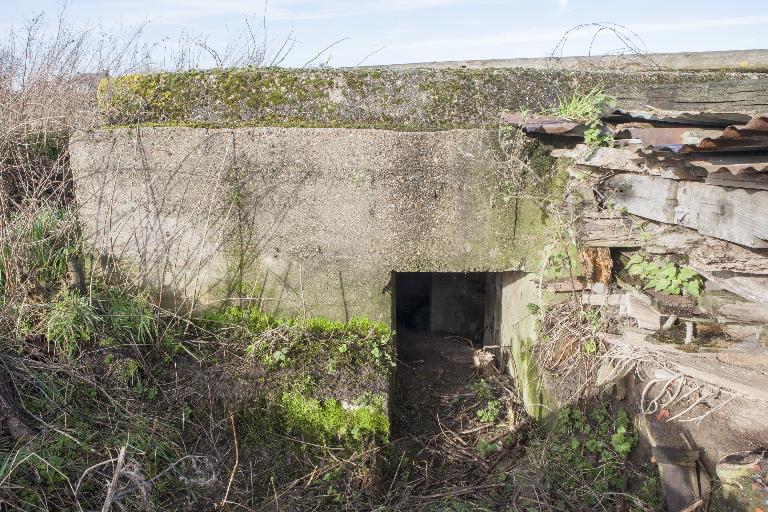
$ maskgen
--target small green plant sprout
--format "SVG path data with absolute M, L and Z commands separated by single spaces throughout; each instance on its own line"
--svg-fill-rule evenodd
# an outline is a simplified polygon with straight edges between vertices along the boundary
M 698 297 L 703 289 L 703 277 L 689 267 L 679 265 L 678 263 L 658 260 L 647 261 L 642 253 L 636 253 L 630 257 L 624 267 L 630 275 L 639 277 L 644 283 L 644 289 L 651 289 L 672 295 L 687 295 Z
M 582 317 L 589 325 L 591 330 L 596 333 L 601 330 L 603 324 L 603 320 L 600 309 L 596 307 L 591 307 L 583 310 L 582 313 Z
M 495 400 L 492 400 L 487 403 L 486 407 L 477 411 L 477 416 L 480 421 L 484 423 L 496 423 L 501 415 L 501 405 L 499 401 Z
M 562 277 L 567 276 L 571 269 L 573 268 L 571 262 L 570 256 L 565 251 L 559 251 L 550 255 L 547 264 L 548 269 L 557 277 Z
M 531 315 L 536 315 L 540 312 L 540 308 L 541 309 L 539 305 L 534 303 L 527 303 L 526 307 L 528 311 Z
M 489 388 L 487 383 L 484 378 L 472 383 L 472 388 L 475 394 L 480 398 L 485 400 L 489 400 L 491 396 Z
M 499 446 L 495 443 L 491 443 L 481 439 L 477 442 L 476 448 L 481 459 L 487 459 L 491 455 L 499 450 Z
M 553 110 L 553 114 L 566 119 L 582 121 L 587 125 L 584 134 L 586 144 L 593 146 L 611 146 L 613 142 L 613 135 L 604 125 L 601 119 L 601 115 L 615 106 L 616 99 L 604 92 L 601 87 L 597 86 L 585 92 L 577 87 L 570 97 L 563 96 L 559 98 L 559 106 Z
M 586 355 L 592 355 L 596 353 L 598 348 L 596 341 L 592 338 L 588 338 L 588 339 L 584 341 L 583 350 Z

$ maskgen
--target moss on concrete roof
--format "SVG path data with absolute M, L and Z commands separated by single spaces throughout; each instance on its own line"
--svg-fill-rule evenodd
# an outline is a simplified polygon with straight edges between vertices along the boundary
M 663 72 L 626 73 L 510 68 L 466 69 L 328 69 L 234 68 L 170 73 L 134 74 L 102 80 L 99 87 L 99 106 L 108 124 L 154 123 L 205 126 L 300 126 L 365 127 L 407 129 L 440 129 L 478 126 L 495 121 L 501 110 L 544 110 L 556 104 L 558 96 L 572 93 L 577 88 L 588 89 L 598 85 L 607 89 L 673 83 L 707 82 L 736 78 L 733 72 L 699 72 L 695 73 Z M 643 105 L 624 105 L 636 108 Z

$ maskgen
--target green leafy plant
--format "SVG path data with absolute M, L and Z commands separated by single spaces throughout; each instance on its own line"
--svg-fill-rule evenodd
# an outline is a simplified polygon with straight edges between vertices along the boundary
M 93 337 L 100 319 L 88 299 L 68 290 L 64 290 L 58 294 L 53 304 L 46 323 L 46 337 L 60 351 L 69 357 L 74 355 L 81 349 L 81 344 L 90 341 Z
M 149 298 L 146 293 L 141 292 L 134 295 L 122 290 L 114 289 L 108 289 L 102 302 L 105 320 L 110 333 L 117 338 L 133 338 L 142 343 L 146 343 L 156 338 L 158 331 L 158 319 L 156 314 L 150 306 Z
M 484 400 L 489 400 L 491 397 L 491 393 L 487 383 L 484 378 L 472 383 L 472 389 L 475 394 L 480 398 Z
M 476 448 L 481 459 L 485 459 L 491 455 L 499 450 L 499 446 L 495 443 L 491 443 L 481 439 L 477 442 Z
M 501 404 L 496 400 L 490 400 L 485 407 L 477 411 L 477 416 L 481 422 L 488 423 L 493 423 L 497 422 L 501 414 Z
M 629 414 L 621 409 L 613 416 L 604 404 L 594 404 L 585 411 L 578 408 L 566 407 L 558 411 L 555 424 L 548 437 L 532 447 L 542 464 L 542 477 L 551 502 L 557 509 L 572 510 L 614 510 L 618 494 L 627 492 L 628 457 L 631 451 L 638 443 L 638 434 L 634 432 Z
M 585 142 L 590 146 L 610 146 L 613 142 L 613 135 L 605 129 L 600 116 L 605 110 L 615 106 L 616 99 L 605 93 L 598 85 L 588 91 L 583 91 L 577 87 L 571 96 L 560 96 L 558 107 L 553 110 L 553 114 L 566 119 L 582 121 L 587 125 L 584 134 Z
M 647 261 L 642 253 L 636 253 L 629 258 L 624 267 L 630 275 L 639 277 L 644 283 L 643 289 L 651 289 L 672 295 L 678 295 L 683 294 L 698 297 L 702 291 L 704 282 L 703 277 L 690 268 L 674 262 L 657 260 Z
M 565 251 L 557 251 L 549 256 L 547 263 L 547 268 L 554 276 L 559 277 L 567 276 L 574 267 L 570 257 Z

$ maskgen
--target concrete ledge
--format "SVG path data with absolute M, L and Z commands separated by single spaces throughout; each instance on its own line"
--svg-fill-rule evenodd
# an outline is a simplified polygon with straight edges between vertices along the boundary
M 768 71 L 768 50 L 764 49 L 668 53 L 655 53 L 617 56 L 613 55 L 529 58 L 443 61 L 397 64 L 377 67 L 388 69 L 405 69 L 424 68 L 441 69 L 450 68 L 473 69 L 500 68 L 519 68 L 544 70 L 611 71 L 716 71 Z
M 768 83 L 768 73 L 721 71 L 683 72 L 679 71 L 625 72 L 620 71 L 489 67 L 480 69 L 426 68 L 401 69 L 395 67 L 376 69 L 320 69 L 316 70 L 264 68 L 220 69 L 174 73 L 138 74 L 102 80 L 99 89 L 99 106 L 109 124 L 150 123 L 214 127 L 229 126 L 259 126 L 381 128 L 416 131 L 497 125 L 499 112 L 520 110 L 545 111 L 557 105 L 560 97 L 573 95 L 575 91 L 601 87 L 618 98 L 620 107 L 628 109 L 647 109 L 648 105 L 669 110 L 716 110 L 755 112 L 765 109 L 767 88 L 753 81 L 761 79 Z M 738 92 L 737 102 L 727 99 L 731 91 Z

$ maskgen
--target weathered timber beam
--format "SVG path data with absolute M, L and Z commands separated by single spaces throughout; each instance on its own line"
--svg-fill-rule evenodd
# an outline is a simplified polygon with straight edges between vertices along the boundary
M 690 266 L 696 270 L 709 281 L 726 290 L 752 301 L 768 304 L 768 276 L 758 276 L 741 274 L 725 271 L 716 272 L 704 270 L 692 265 Z
M 710 237 L 704 236 L 689 228 L 636 219 L 628 215 L 620 215 L 615 212 L 593 212 L 584 216 L 580 238 L 585 245 L 595 247 L 640 248 L 651 254 L 679 254 L 688 256 L 690 265 L 701 271 L 716 272 L 729 272 L 756 275 L 768 275 L 768 249 L 755 249 Z
M 607 342 L 614 345 L 628 346 L 646 350 L 650 352 L 662 352 L 666 361 L 675 365 L 677 371 L 701 383 L 730 390 L 742 396 L 757 400 L 768 401 L 768 377 L 763 370 L 768 362 L 768 357 L 764 351 L 751 354 L 752 366 L 746 367 L 742 354 L 731 354 L 726 351 L 715 353 L 700 353 L 692 354 L 681 351 L 672 344 L 652 343 L 648 338 L 648 332 L 640 329 L 625 328 L 623 336 L 604 334 L 599 335 Z
M 701 296 L 698 303 L 699 307 L 708 314 L 724 320 L 754 324 L 768 324 L 768 304 L 754 302 L 746 300 L 739 296 L 726 291 L 706 291 Z
M 768 191 L 743 190 L 734 188 L 713 186 L 698 182 L 672 180 L 655 176 L 631 174 L 621 174 L 607 179 L 604 184 L 606 194 L 616 205 L 635 215 L 655 221 L 671 224 L 677 224 L 693 229 L 702 234 L 754 248 L 768 248 L 768 224 L 764 221 L 768 208 Z
M 768 101 L 768 79 L 753 79 L 751 80 L 729 80 L 717 82 L 677 84 L 636 84 L 619 87 L 609 88 L 607 92 L 615 97 L 619 106 L 649 106 L 656 109 L 686 111 L 754 112 L 764 111 Z

